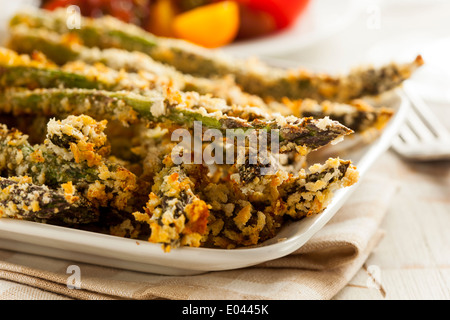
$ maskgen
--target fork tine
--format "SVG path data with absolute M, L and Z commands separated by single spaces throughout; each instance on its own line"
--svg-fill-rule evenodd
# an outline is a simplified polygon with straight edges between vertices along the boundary
M 393 139 L 392 146 L 397 152 L 404 153 L 405 151 L 406 144 L 404 140 L 398 135 Z
M 408 123 L 405 123 L 401 129 L 399 133 L 399 137 L 402 139 L 405 144 L 409 144 L 411 145 L 416 144 L 420 141 L 419 140 L 417 136 L 411 129 Z
M 446 127 L 442 124 L 429 108 L 425 102 L 412 90 L 408 86 L 404 86 L 404 91 L 411 103 L 411 108 L 406 117 L 404 125 L 400 129 L 399 134 L 392 140 L 392 146 L 395 151 L 407 158 L 418 161 L 428 161 L 450 159 L 450 133 Z
M 408 113 L 407 118 L 408 125 L 418 138 L 419 140 L 424 142 L 428 141 L 435 140 L 437 136 L 425 122 L 412 110 L 409 111 L 413 111 Z
M 436 137 L 446 140 L 446 139 L 450 139 L 450 134 L 447 128 L 442 124 L 424 101 L 405 83 L 404 89 L 409 98 L 411 102 L 411 106 L 423 120 L 426 124 L 428 128 L 430 128 L 435 133 Z

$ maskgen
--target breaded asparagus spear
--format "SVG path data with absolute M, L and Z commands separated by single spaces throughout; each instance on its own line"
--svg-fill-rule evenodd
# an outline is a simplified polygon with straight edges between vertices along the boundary
M 284 98 L 288 98 L 292 100 L 305 99 L 311 99 L 321 102 L 326 100 L 345 103 L 355 99 L 371 96 L 377 96 L 383 93 L 394 89 L 399 86 L 406 80 L 424 63 L 421 56 L 417 56 L 414 61 L 401 64 L 395 63 L 390 63 L 380 67 L 368 66 L 363 66 L 352 70 L 348 73 L 343 75 L 334 75 L 315 73 L 305 70 L 286 70 L 270 68 L 261 63 L 254 67 L 254 71 L 245 73 L 246 76 L 236 75 L 236 82 L 244 88 L 247 92 L 267 98 L 271 99 L 280 100 Z
M 25 175 L 31 177 L 34 184 L 45 185 L 55 189 L 63 188 L 66 196 L 75 202 L 79 200 L 79 194 L 96 206 L 111 206 L 120 210 L 125 210 L 129 206 L 138 188 L 137 177 L 120 165 L 100 156 L 103 149 L 94 143 L 82 138 L 77 140 L 76 136 L 79 131 L 68 123 L 61 123 L 61 127 L 55 122 L 49 130 L 48 138 L 44 144 L 32 146 L 28 141 L 28 136 L 14 129 L 9 129 L 4 125 L 0 125 L 0 173 L 5 177 Z
M 36 51 L 42 52 L 47 57 L 60 65 L 77 60 L 90 64 L 101 63 L 115 70 L 124 70 L 128 72 L 147 72 L 158 77 L 166 78 L 171 82 L 171 86 L 180 91 L 194 91 L 204 95 L 209 94 L 215 97 L 225 99 L 229 105 L 236 104 L 248 107 L 253 106 L 258 107 L 267 111 L 268 107 L 260 97 L 243 92 L 240 87 L 236 85 L 230 76 L 223 79 L 210 79 L 197 77 L 182 73 L 172 67 L 156 61 L 149 56 L 141 52 L 130 52 L 125 50 L 113 48 L 107 49 L 90 48 L 80 44 L 74 39 L 43 28 L 30 28 L 23 24 L 10 28 L 8 47 L 22 54 L 31 54 Z M 258 115 L 262 113 L 262 109 L 257 111 Z
M 61 223 L 67 225 L 92 223 L 97 221 L 99 217 L 99 211 L 88 204 L 81 205 L 78 203 L 73 203 L 70 198 L 66 198 L 63 192 L 51 189 L 44 185 L 37 185 L 32 183 L 32 179 L 28 177 L 12 177 L 8 178 L 0 178 L 0 217 L 28 220 L 39 222 Z
M 319 213 L 325 209 L 333 198 L 333 194 L 336 190 L 353 185 L 358 181 L 358 173 L 350 161 L 330 158 L 323 164 L 315 164 L 309 167 L 308 172 L 302 170 L 298 176 L 293 178 L 282 184 L 279 188 L 280 199 L 275 203 L 274 208 L 283 208 L 285 214 L 297 219 Z
M 8 90 L 0 93 L 0 111 L 17 115 L 26 114 L 42 114 L 50 116 L 69 113 L 84 114 L 111 119 L 117 119 L 131 123 L 138 118 L 151 122 L 175 124 L 192 128 L 195 121 L 201 122 L 204 127 L 218 130 L 226 136 L 226 129 L 242 129 L 244 133 L 249 130 L 267 131 L 267 139 L 271 138 L 271 132 L 277 135 L 281 153 L 296 150 L 303 154 L 310 152 L 326 145 L 333 141 L 353 132 L 339 123 L 326 118 L 320 119 L 290 117 L 271 120 L 261 120 L 247 121 L 239 118 L 226 116 L 220 112 L 208 112 L 202 107 L 206 105 L 200 96 L 178 93 L 168 93 L 165 97 L 156 91 L 152 91 L 153 97 L 149 93 L 145 96 L 126 92 L 110 92 L 95 90 L 69 89 L 39 89 L 34 91 Z M 267 145 L 271 145 L 269 139 Z
M 188 246 L 199 247 L 201 244 L 201 240 L 207 230 L 207 226 L 209 214 L 209 209 L 206 203 L 198 198 L 193 191 L 195 184 L 186 174 L 181 166 L 175 166 L 168 155 L 164 161 L 166 166 L 157 175 L 144 212 L 135 212 L 134 215 L 137 221 L 147 222 L 151 229 L 151 235 L 148 241 L 156 243 L 162 243 L 165 251 L 181 246 Z
M 295 176 L 284 177 L 278 176 L 261 176 L 258 166 L 253 166 L 252 177 L 253 181 L 237 188 L 233 179 L 216 183 L 211 183 L 203 189 L 202 199 L 211 206 L 209 231 L 208 238 L 204 244 L 225 248 L 254 245 L 271 238 L 276 235 L 285 221 L 295 220 L 321 213 L 329 204 L 336 190 L 354 185 L 358 179 L 358 174 L 351 162 L 338 159 L 329 159 L 323 164 L 317 164 L 310 166 L 308 170 L 302 170 Z
M 61 67 L 56 65 L 50 61 L 41 53 L 36 53 L 30 56 L 26 55 L 20 55 L 13 51 L 5 48 L 0 48 L 0 87 L 21 86 L 31 88 L 46 88 L 57 87 L 80 88 L 115 90 L 126 90 L 139 92 L 164 87 L 168 84 L 159 81 L 156 77 L 148 78 L 136 73 L 127 73 L 118 71 L 108 68 L 102 64 L 90 65 L 78 61 L 69 63 Z
M 371 129 L 380 130 L 384 128 L 384 127 L 394 114 L 394 110 L 384 107 L 377 108 L 360 99 L 351 101 L 345 104 L 341 103 L 335 103 L 328 101 L 320 103 L 310 99 L 303 100 L 287 102 L 285 103 L 290 106 L 293 114 L 298 117 L 312 117 L 318 119 L 328 117 L 342 124 L 356 132 L 360 133 Z
M 146 53 L 154 59 L 171 65 L 185 73 L 206 77 L 233 75 L 237 83 L 247 92 L 266 98 L 281 99 L 285 97 L 294 100 L 308 98 L 319 101 L 330 100 L 343 102 L 369 95 L 377 95 L 397 87 L 413 73 L 424 62 L 419 55 L 413 62 L 402 64 L 392 63 L 379 68 L 370 67 L 360 68 L 342 76 L 334 76 L 312 73 L 302 70 L 286 70 L 269 67 L 261 62 L 254 63 L 247 61 L 233 59 L 218 52 L 205 49 L 180 40 L 174 39 L 159 38 L 135 26 L 127 24 L 108 16 L 99 19 L 85 18 L 81 19 L 80 29 L 67 29 L 65 10 L 57 10 L 53 12 L 40 11 L 18 13 L 10 22 L 11 26 L 25 24 L 31 27 L 46 28 L 62 34 L 71 33 L 76 34 L 85 46 L 104 48 L 120 48 L 132 51 L 138 51 Z

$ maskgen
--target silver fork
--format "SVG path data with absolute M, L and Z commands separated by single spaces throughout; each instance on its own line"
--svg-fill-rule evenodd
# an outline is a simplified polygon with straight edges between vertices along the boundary
M 417 161 L 450 160 L 450 132 L 438 119 L 436 115 L 432 112 L 426 103 L 412 90 L 405 84 L 403 89 L 406 95 L 409 99 L 411 103 L 411 107 L 406 117 L 406 120 L 399 133 L 395 138 L 392 144 L 393 149 L 401 155 L 406 158 Z

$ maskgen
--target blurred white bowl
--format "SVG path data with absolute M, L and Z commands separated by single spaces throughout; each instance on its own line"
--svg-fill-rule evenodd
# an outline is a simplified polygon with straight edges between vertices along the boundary
M 2 0 L 0 14 L 0 44 L 3 45 L 7 35 L 7 28 L 9 19 L 20 9 L 24 7 L 31 6 L 38 6 L 40 2 L 39 0 L 14 0 L 10 1 Z

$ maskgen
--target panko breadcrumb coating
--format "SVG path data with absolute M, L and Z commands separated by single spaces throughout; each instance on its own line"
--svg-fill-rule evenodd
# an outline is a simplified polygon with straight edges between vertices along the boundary
M 0 178 L 0 217 L 28 220 L 39 222 L 45 222 L 50 221 L 54 223 L 61 223 L 70 225 L 85 224 L 95 222 L 99 219 L 99 211 L 92 207 L 87 201 L 83 203 L 79 201 L 74 202 L 63 193 L 57 190 L 53 190 L 44 185 L 36 185 L 32 183 L 32 179 L 26 176 L 18 177 Z
M 27 175 L 32 178 L 33 183 L 58 188 L 64 185 L 67 189 L 68 183 L 72 183 L 73 193 L 79 193 L 98 207 L 110 205 L 124 211 L 138 187 L 136 176 L 122 166 L 110 161 L 99 154 L 93 149 L 82 151 L 90 155 L 88 159 L 80 158 L 80 151 L 75 147 L 76 143 L 62 144 L 63 138 L 62 134 L 59 140 L 55 138 L 59 145 L 55 145 L 49 138 L 43 144 L 33 146 L 28 143 L 28 136 L 15 129 L 8 129 L 4 124 L 0 129 L 0 171 L 6 176 L 20 176 Z M 95 123 L 93 119 L 85 116 L 71 117 L 63 121 L 68 131 L 73 133 L 79 125 L 79 118 L 83 119 L 91 124 Z M 80 140 L 85 142 L 89 140 L 89 132 L 78 131 Z M 56 134 L 55 122 L 50 121 L 49 136 Z M 99 151 L 104 149 L 100 147 Z
M 143 221 L 148 223 L 151 229 L 150 242 L 162 243 L 166 251 L 170 251 L 171 247 L 186 246 L 190 246 L 199 247 L 201 239 L 206 232 L 209 213 L 209 206 L 202 200 L 197 197 L 193 191 L 194 183 L 186 174 L 183 170 L 182 166 L 175 166 L 168 155 L 164 161 L 166 166 L 154 177 L 154 184 L 147 203 L 145 207 L 145 213 L 137 212 L 133 214 L 138 221 Z

